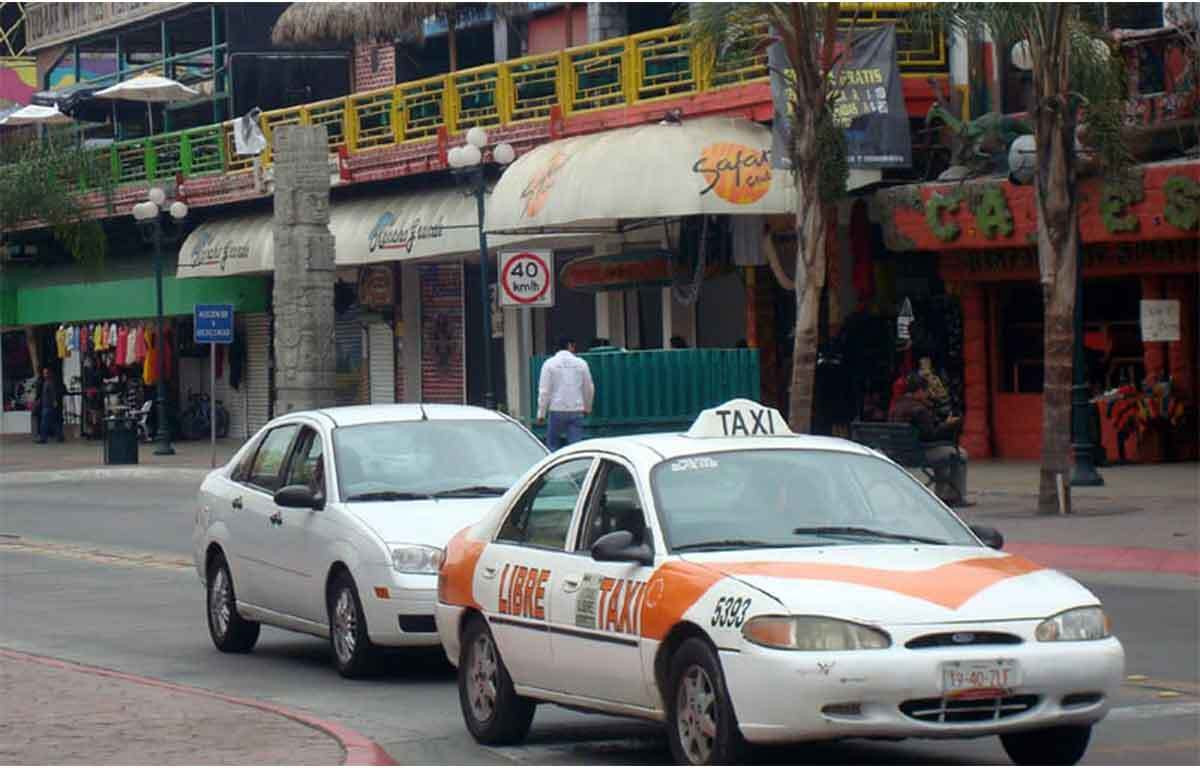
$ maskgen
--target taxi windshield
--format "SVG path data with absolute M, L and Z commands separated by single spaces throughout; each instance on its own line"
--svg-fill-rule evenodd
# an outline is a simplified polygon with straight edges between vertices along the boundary
M 511 422 L 499 420 L 435 420 L 385 422 L 342 427 L 333 431 L 333 445 L 341 499 L 347 501 L 389 501 L 425 498 L 500 496 L 530 467 L 546 455 L 546 449 L 526 431 Z
M 871 456 L 836 451 L 793 449 L 758 449 L 721 452 L 677 458 L 659 463 L 651 472 L 651 486 L 669 549 L 678 552 L 765 547 L 829 546 L 841 544 L 944 544 L 980 546 L 967 528 L 933 498 L 910 474 L 889 463 Z

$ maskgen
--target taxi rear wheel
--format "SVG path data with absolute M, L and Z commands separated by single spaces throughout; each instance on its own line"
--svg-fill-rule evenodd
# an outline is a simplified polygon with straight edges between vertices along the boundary
M 488 745 L 514 744 L 523 741 L 529 731 L 536 707 L 536 702 L 516 694 L 508 671 L 501 658 L 491 633 L 483 619 L 477 616 L 469 619 L 463 633 L 458 670 L 458 684 L 460 703 L 466 725 L 474 738 L 480 743 Z
M 672 658 L 666 697 L 668 736 L 673 757 L 677 763 L 699 765 L 736 763 L 745 751 L 746 745 L 737 724 L 718 659 L 710 645 L 696 637 L 683 642 Z
M 1003 747 L 1011 760 L 1018 765 L 1074 765 L 1080 761 L 1085 753 L 1089 744 L 1092 726 L 1061 726 L 1023 732 L 1000 735 Z
M 246 653 L 254 648 L 260 633 L 260 623 L 243 619 L 236 610 L 236 597 L 229 567 L 223 555 L 217 554 L 210 563 L 206 585 L 207 621 L 211 639 L 217 649 L 226 653 Z

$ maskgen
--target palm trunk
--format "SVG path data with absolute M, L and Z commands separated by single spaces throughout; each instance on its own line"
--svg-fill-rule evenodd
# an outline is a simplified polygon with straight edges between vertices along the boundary
M 1035 92 L 1039 96 L 1035 119 L 1038 167 L 1035 181 L 1038 210 L 1038 254 L 1044 298 L 1044 366 L 1042 444 L 1038 514 L 1056 514 L 1059 510 L 1059 489 L 1061 483 L 1062 511 L 1071 513 L 1069 474 L 1071 433 L 1070 414 L 1074 333 L 1075 273 L 1078 250 L 1078 215 L 1074 162 L 1075 120 L 1069 88 L 1069 60 L 1066 15 L 1061 7 L 1051 6 L 1047 11 L 1041 64 L 1035 72 Z
M 795 275 L 796 316 L 794 334 L 791 384 L 789 398 L 789 423 L 792 430 L 799 433 L 809 432 L 812 424 L 819 323 L 820 298 L 824 284 L 826 264 L 826 231 L 824 206 L 818 201 L 815 178 L 806 184 L 804 174 L 797 174 L 798 207 L 796 224 L 798 240 Z M 810 143 L 809 151 L 816 152 L 815 143 L 801 139 L 800 144 Z

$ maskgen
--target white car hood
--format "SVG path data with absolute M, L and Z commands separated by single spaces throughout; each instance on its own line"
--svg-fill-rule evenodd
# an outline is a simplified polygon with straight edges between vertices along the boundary
M 753 586 L 777 599 L 789 612 L 832 616 L 873 624 L 922 624 L 1042 619 L 1076 606 L 1100 604 L 1095 596 L 1068 576 L 1006 553 L 978 547 L 902 545 L 854 546 L 782 549 L 686 554 L 683 559 Z
M 475 524 L 487 514 L 498 501 L 500 497 L 398 501 L 392 502 L 360 502 L 346 503 L 345 508 L 366 525 L 386 543 L 413 543 L 443 548 L 456 533 L 465 527 Z

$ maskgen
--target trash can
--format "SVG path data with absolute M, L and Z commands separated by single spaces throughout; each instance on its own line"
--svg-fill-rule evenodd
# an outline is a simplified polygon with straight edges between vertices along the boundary
M 104 465 L 133 464 L 138 464 L 138 446 L 136 421 L 133 417 L 125 415 L 116 415 L 105 417 L 104 458 Z

